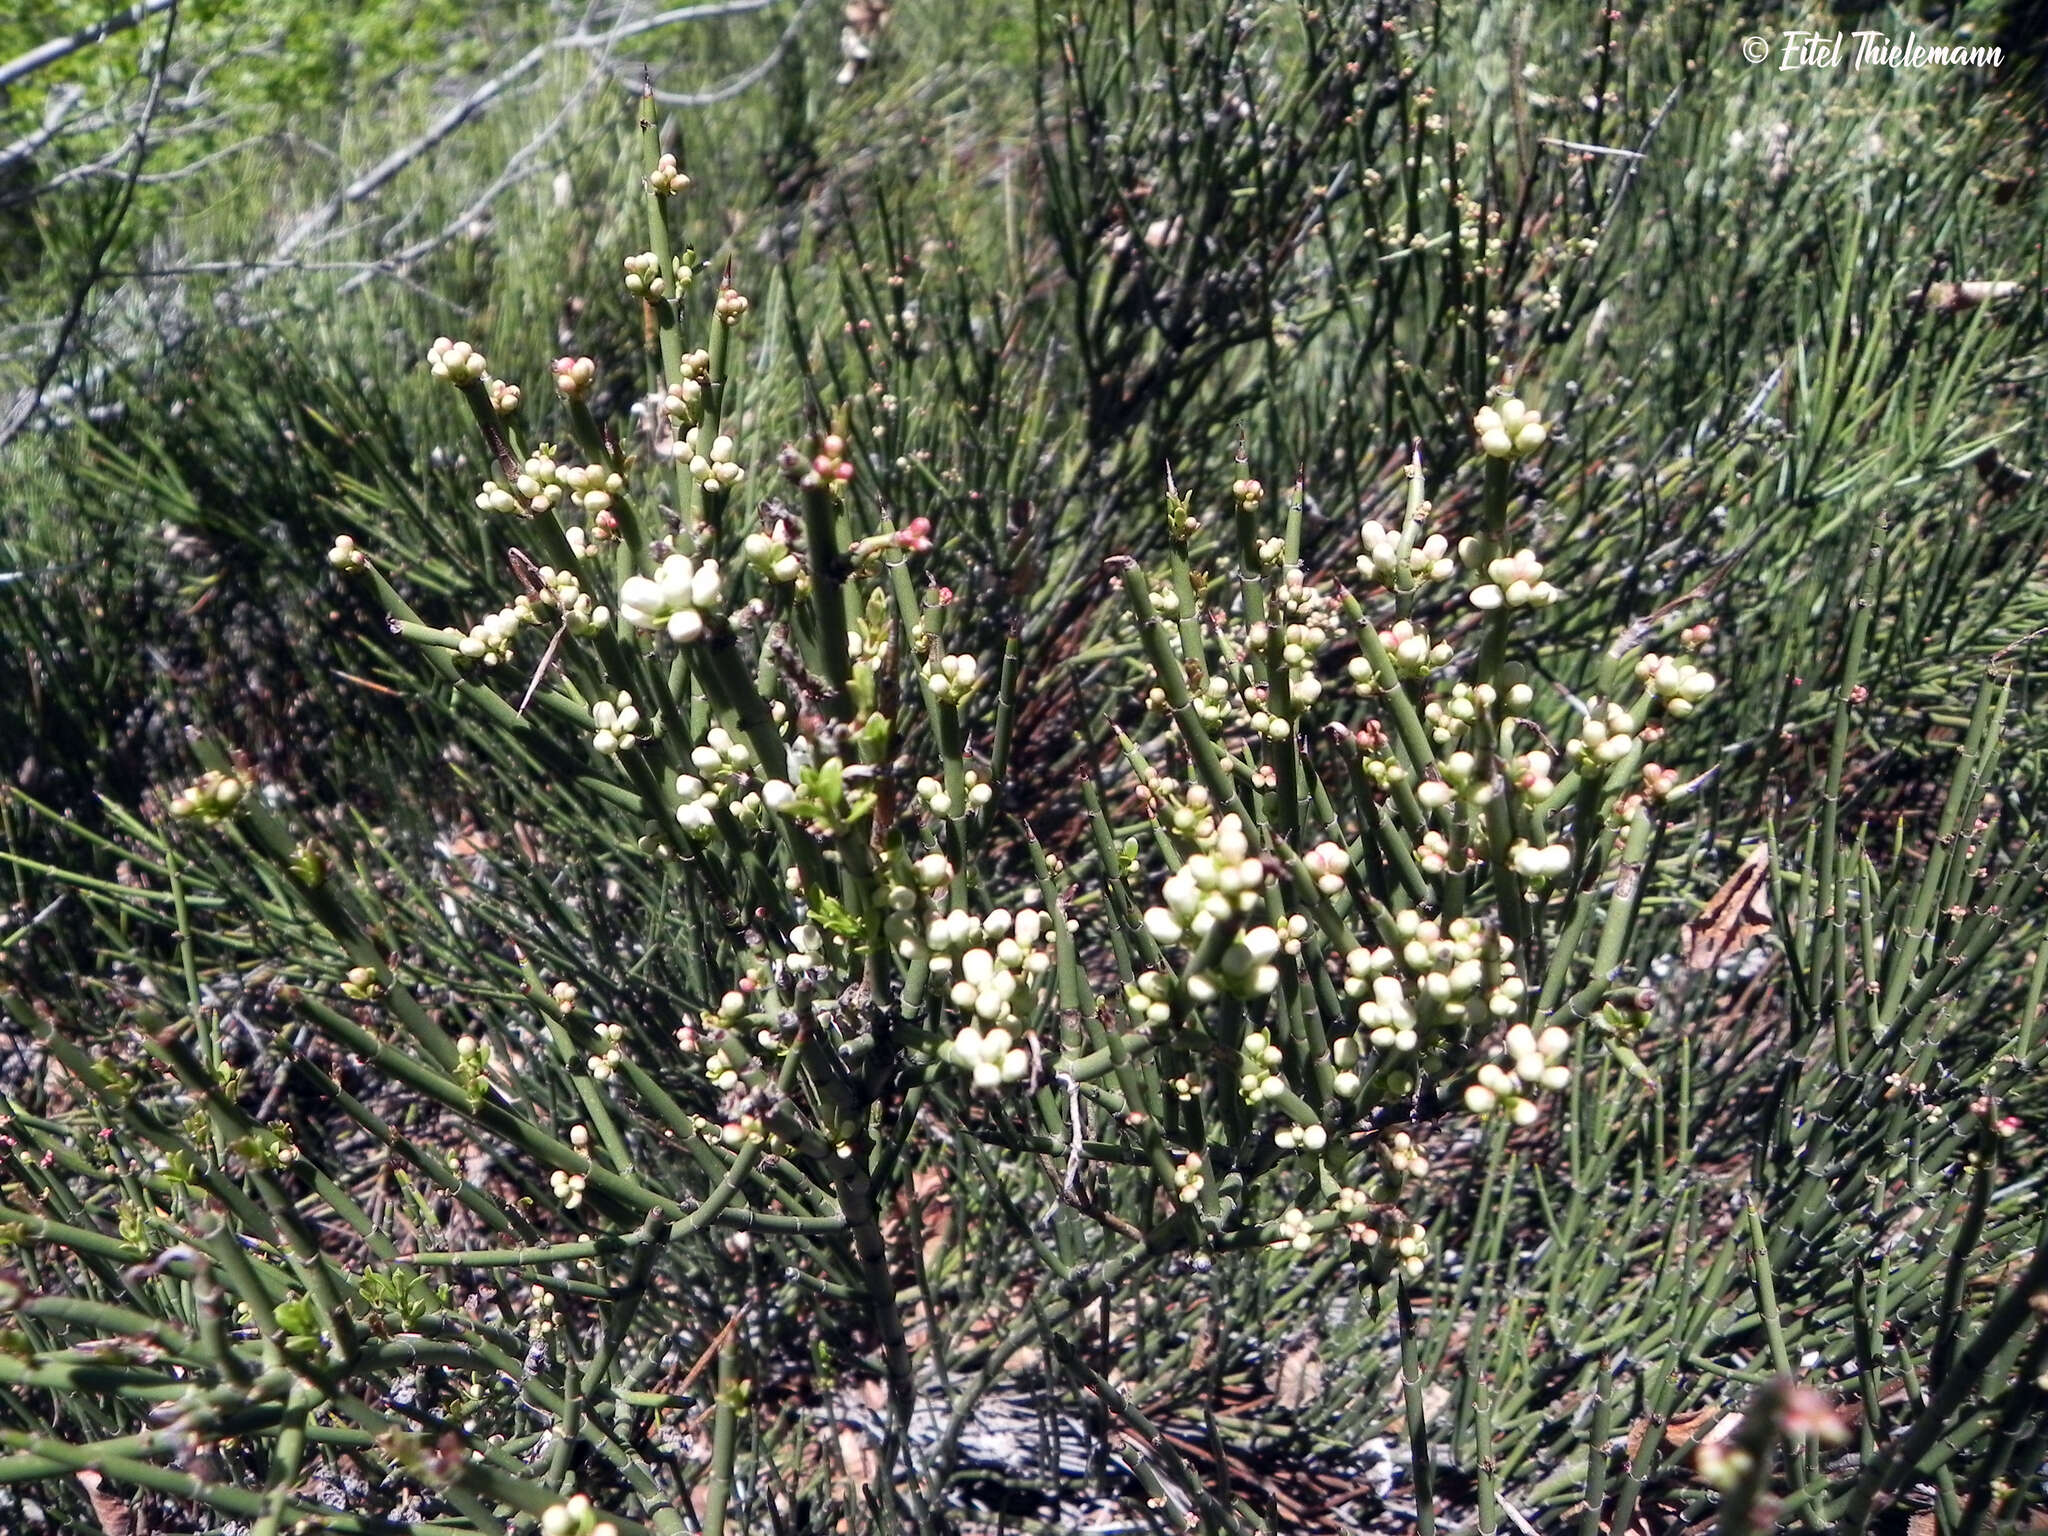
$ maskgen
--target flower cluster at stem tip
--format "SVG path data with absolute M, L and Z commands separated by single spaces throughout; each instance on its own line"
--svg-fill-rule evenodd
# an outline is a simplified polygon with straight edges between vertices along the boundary
M 619 609 L 628 622 L 640 630 L 665 629 L 671 640 L 687 644 L 701 639 L 707 631 L 707 615 L 718 616 L 722 611 L 724 584 L 718 561 L 711 559 L 693 560 L 689 555 L 673 554 L 665 558 L 652 577 L 634 574 L 619 587 Z
M 592 1502 L 588 1496 L 579 1493 L 545 1510 L 540 1517 L 539 1528 L 540 1536 L 617 1536 L 617 1527 L 613 1522 L 599 1520 Z

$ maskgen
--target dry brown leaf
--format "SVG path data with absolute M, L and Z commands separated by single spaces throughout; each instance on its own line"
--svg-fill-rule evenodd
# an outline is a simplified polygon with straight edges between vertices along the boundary
M 86 1492 L 104 1536 L 142 1536 L 133 1512 L 125 1499 L 107 1490 L 102 1475 L 95 1470 L 81 1470 L 74 1475 Z
M 877 1479 L 879 1468 L 878 1461 L 871 1438 L 857 1427 L 845 1426 L 837 1432 L 837 1446 L 842 1468 L 846 1477 L 857 1486 L 871 1486 Z
M 1685 965 L 1694 970 L 1712 971 L 1731 957 L 1745 951 L 1758 938 L 1772 931 L 1772 916 L 1769 892 L 1769 846 L 1759 843 L 1733 875 L 1682 929 Z
M 1306 1407 L 1321 1397 L 1324 1381 L 1324 1372 L 1316 1339 L 1310 1335 L 1282 1356 L 1275 1385 L 1275 1401 L 1279 1407 L 1291 1411 Z
M 1707 1404 L 1689 1413 L 1677 1416 L 1668 1421 L 1663 1442 L 1665 1447 L 1682 1446 L 1705 1430 L 1715 1439 L 1723 1437 L 1739 1419 L 1739 1415 L 1725 1415 L 1720 1404 Z M 1632 1430 L 1631 1456 L 1640 1445 L 1640 1441 Z
M 2021 284 L 2011 280 L 1940 282 L 1929 285 L 1925 290 L 1916 290 L 1908 295 L 1908 302 L 1916 306 L 1929 303 L 1937 313 L 1954 313 L 1975 308 L 1982 304 L 2013 296 L 2021 291 Z

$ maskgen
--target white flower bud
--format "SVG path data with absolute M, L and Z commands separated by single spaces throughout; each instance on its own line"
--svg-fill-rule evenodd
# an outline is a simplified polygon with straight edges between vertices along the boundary
M 465 342 L 444 337 L 438 337 L 429 349 L 427 362 L 433 377 L 458 386 L 465 386 L 482 380 L 487 374 L 487 359 Z

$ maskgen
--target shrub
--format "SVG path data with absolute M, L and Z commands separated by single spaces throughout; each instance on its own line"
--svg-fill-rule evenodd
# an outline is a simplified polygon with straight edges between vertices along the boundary
M 258 861 L 237 894 L 266 930 L 316 922 L 278 962 L 281 998 L 338 1052 L 420 1097 L 473 1143 L 516 1158 L 527 1197 L 484 1218 L 506 1245 L 499 1289 L 531 1298 L 551 1265 L 603 1256 L 599 1333 L 538 1336 L 534 1354 L 571 1373 L 538 1463 L 482 1443 L 427 1473 L 395 1441 L 385 1347 L 445 1347 L 444 1390 L 479 1392 L 513 1342 L 464 1317 L 424 1276 L 479 1260 L 399 1251 L 287 1128 L 245 1113 L 214 1022 L 149 1038 L 165 1082 L 135 1081 L 51 1041 L 113 1118 L 166 1132 L 154 1170 L 170 1208 L 131 1189 L 118 1219 L 168 1282 L 225 1290 L 206 1349 L 214 1387 L 277 1436 L 259 1499 L 272 1522 L 291 1512 L 309 1424 L 362 1376 L 360 1432 L 459 1511 L 549 1508 L 576 1429 L 617 1403 L 642 1297 L 670 1276 L 664 1257 L 744 1232 L 790 1277 L 842 1306 L 842 1332 L 873 1330 L 894 1414 L 882 1463 L 897 1468 L 923 1390 L 881 1220 L 936 1146 L 964 1147 L 1033 1257 L 1033 1320 L 989 1354 L 985 1381 L 1017 1350 L 1175 1254 L 1337 1244 L 1380 1277 L 1421 1274 L 1429 1248 L 1403 1194 L 1428 1168 L 1416 1138 L 1443 1101 L 1526 1125 L 1583 1054 L 1621 1051 L 1642 1005 L 1614 980 L 1653 826 L 1686 790 L 1646 753 L 1712 692 L 1713 676 L 1681 655 L 1615 654 L 1611 690 L 1562 741 L 1513 654 L 1517 624 L 1561 598 L 1511 532 L 1512 465 L 1543 447 L 1544 423 L 1513 396 L 1479 413 L 1486 513 L 1457 547 L 1433 527 L 1417 463 L 1400 526 L 1366 525 L 1360 569 L 1378 613 L 1298 565 L 1299 505 L 1276 527 L 1259 481 L 1239 477 L 1220 537 L 1203 530 L 1190 495 L 1169 498 L 1166 568 L 1116 563 L 1161 735 L 1130 740 L 1108 804 L 1089 786 L 1095 878 L 1084 882 L 999 803 L 1015 720 L 1016 665 L 950 648 L 949 594 L 912 574 L 929 533 L 862 501 L 843 437 L 827 430 L 776 459 L 794 503 L 751 497 L 763 466 L 727 433 L 733 335 L 751 306 L 723 277 L 696 331 L 697 262 L 675 251 L 669 210 L 690 182 L 664 154 L 647 175 L 651 248 L 624 263 L 656 344 L 642 429 L 616 435 L 591 413 L 592 359 L 554 364 L 564 442 L 524 434 L 536 406 L 464 342 L 437 340 L 427 361 L 468 403 L 495 468 L 476 505 L 512 520 L 519 593 L 467 629 L 424 625 L 376 562 L 374 531 L 335 541 L 333 567 L 365 580 L 476 726 L 481 771 L 539 770 L 599 836 L 561 853 L 611 889 L 584 924 L 647 926 L 632 947 L 678 959 L 687 982 L 663 998 L 631 998 L 635 966 L 553 977 L 512 947 L 521 1002 L 447 992 L 389 941 L 375 886 L 349 879 L 313 824 L 294 831 L 228 759 L 167 801 L 171 819 L 229 825 Z M 715 1527 L 731 1490 L 747 1355 L 729 1328 L 704 1520 Z M 633 1446 L 589 1437 L 642 1519 L 670 1528 L 680 1494 Z M 1018 1202 L 1047 1197 L 1017 1153 L 1053 1159 L 1076 1226 L 1051 1248 Z M 1422 627 L 1417 599 L 1456 581 L 1479 621 L 1461 646 Z M 248 1253 L 176 1194 L 210 1187 L 279 1251 Z M 1134 1470 L 1193 1510 L 1211 1497 L 1158 1446 Z M 297 1362 L 330 1378 L 257 1408 L 246 1382 Z M 944 1485 L 946 1445 L 899 1484 L 914 1516 Z M 360 1252 L 331 1254 L 295 1206 L 310 1191 Z M 379 1119 L 322 1074 L 312 1079 L 374 1137 Z M 1019 832 L 1032 860 L 1027 881 L 1000 858 Z M 1101 1380 L 1096 1390 L 1143 1437 L 1144 1420 Z M 670 914 L 653 887 L 688 893 Z

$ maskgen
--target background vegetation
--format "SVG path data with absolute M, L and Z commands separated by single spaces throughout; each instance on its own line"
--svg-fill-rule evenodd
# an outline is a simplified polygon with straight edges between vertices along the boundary
M 1586 1055 L 1568 1103 L 1533 1129 L 1426 1138 L 1432 1269 L 1403 1292 L 1349 1259 L 1256 1250 L 1174 1270 L 1008 1385 L 1014 1419 L 969 1439 L 944 1518 L 1063 1528 L 1161 1518 L 1103 1457 L 1061 1469 L 1057 1438 L 1103 1439 L 1098 1372 L 1160 1430 L 1122 1464 L 1187 1462 L 1240 1528 L 1737 1529 L 1756 1516 L 1702 1477 L 1698 1442 L 1742 1443 L 1754 1394 L 1792 1378 L 1825 1391 L 1847 1445 L 1755 1446 L 1775 1518 L 1814 1529 L 2017 1529 L 2044 1497 L 2040 1008 L 2048 967 L 2039 879 L 2044 512 L 2042 111 L 2020 12 L 1449 5 L 957 5 L 736 7 L 600 44 L 634 16 L 515 7 L 179 7 L 9 85 L 0 150 L 1 377 L 14 400 L 0 454 L 0 831 L 7 857 L 7 1283 L 20 1290 L 0 1375 L 0 1526 L 204 1531 L 269 1517 L 270 1451 L 104 1473 L 60 1448 L 150 1433 L 155 1388 L 99 1375 L 157 1346 L 132 1316 L 135 1266 L 173 1265 L 167 1232 L 121 1228 L 121 1179 L 91 1151 L 141 1134 L 52 1065 L 66 1050 L 141 1073 L 159 1030 L 211 1017 L 247 1115 L 288 1121 L 305 1166 L 412 1251 L 485 1245 L 473 1189 L 511 1200 L 545 1181 L 315 1038 L 281 995 L 329 945 L 221 860 L 170 839 L 157 814 L 203 736 L 243 752 L 274 809 L 309 822 L 383 899 L 389 945 L 448 991 L 517 1011 L 525 961 L 591 995 L 699 996 L 674 935 L 631 981 L 604 923 L 607 842 L 546 762 L 507 775 L 324 555 L 339 532 L 375 543 L 428 623 L 466 623 L 503 600 L 505 532 L 471 507 L 481 470 L 460 404 L 418 366 L 429 337 L 464 334 L 535 394 L 557 352 L 627 359 L 642 340 L 611 285 L 644 238 L 632 96 L 649 69 L 695 180 L 701 258 L 732 267 L 756 306 L 732 417 L 753 440 L 844 421 L 869 507 L 932 523 L 954 650 L 1019 659 L 998 857 L 1029 870 L 1023 827 L 1077 870 L 1101 863 L 1083 787 L 1128 831 L 1128 774 L 1109 727 L 1149 730 L 1120 683 L 1135 654 L 1102 562 L 1164 554 L 1166 475 L 1218 519 L 1245 461 L 1277 494 L 1300 477 L 1300 553 L 1311 573 L 1349 573 L 1366 518 L 1399 516 L 1399 464 L 1419 448 L 1442 519 L 1477 516 L 1469 416 L 1507 371 L 1556 432 L 1515 503 L 1571 599 L 1548 613 L 1532 660 L 1555 701 L 1581 697 L 1614 634 L 1667 607 L 1712 623 L 1719 693 L 1660 759 L 1700 785 L 1690 812 L 1662 823 L 1616 982 L 1643 989 L 1634 1052 Z M 892 1501 L 857 1497 L 871 1334 L 823 1323 L 754 1337 L 751 1530 L 887 1526 Z M 670 1252 L 622 1341 L 596 1301 L 569 1326 L 630 1363 L 620 1433 L 676 1436 L 662 1491 L 693 1490 L 716 1379 L 684 1378 L 763 1279 L 744 1252 Z M 995 1235 L 1055 1184 L 1020 1156 L 1010 1184 L 933 1150 L 888 1225 L 904 1289 L 950 1244 L 945 1310 L 964 1337 L 1018 1311 Z M 1993 71 L 1785 71 L 1744 63 L 1738 40 L 1807 25 L 2004 43 L 2011 62 Z M 490 1529 L 434 1481 L 335 1452 L 304 1496 L 426 1529 Z M 1753 948 L 1695 970 L 1682 932 L 1762 844 L 1771 860 Z M 455 1265 L 389 1309 L 516 1314 L 532 1299 Z M 0 22 L 0 58 L 97 17 L 83 4 Z M 624 1512 L 634 1497 L 582 1452 L 546 1472 Z M 1461 238 L 1469 195 L 1500 249 L 1489 276 Z M 435 1424 L 485 1409 L 426 1384 Z M 211 1484 L 252 1490 L 248 1508 L 193 1496 Z M 345 1089 L 389 1135 L 332 1108 Z

